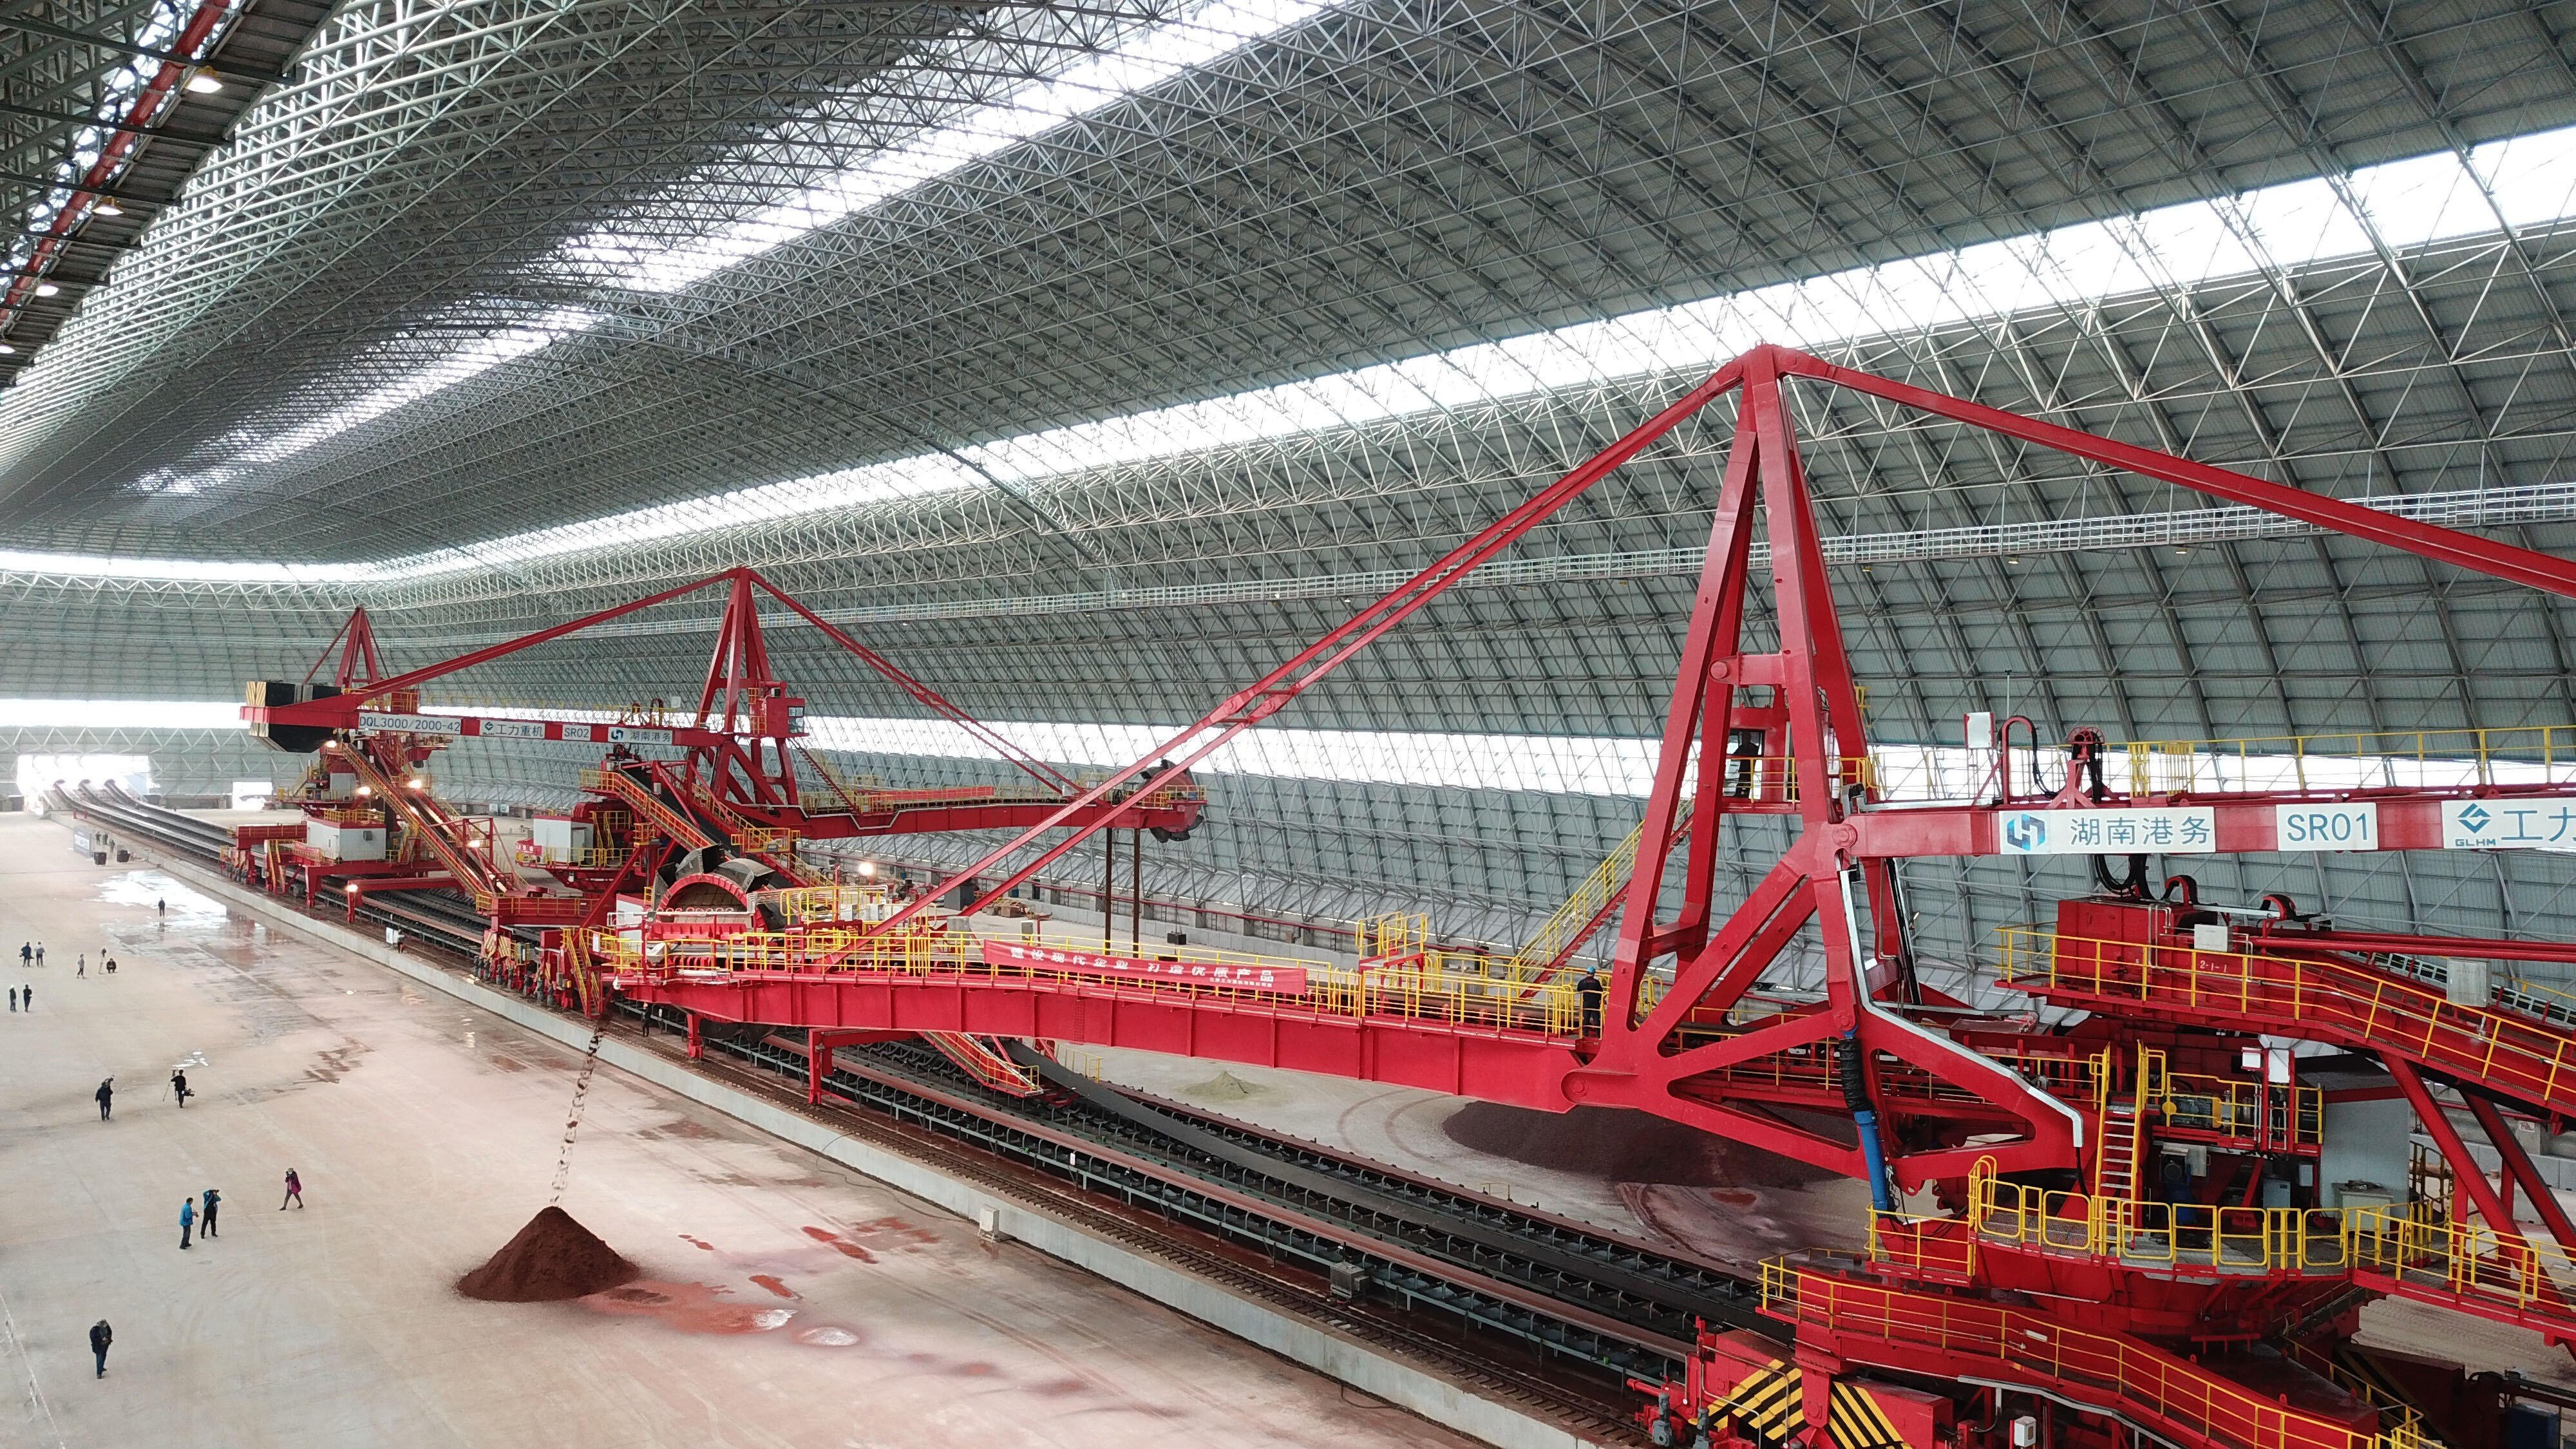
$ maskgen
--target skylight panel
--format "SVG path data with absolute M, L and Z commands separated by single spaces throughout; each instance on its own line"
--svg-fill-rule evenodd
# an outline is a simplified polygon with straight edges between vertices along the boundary
M 2498 209 L 2519 229 L 2576 220 L 2576 127 L 2485 144 L 2464 166 L 2447 152 L 2358 170 L 2344 188 L 2314 179 L 1711 298 L 1189 403 L 1019 435 L 944 455 L 918 455 L 362 566 L 306 573 L 350 580 L 415 578 L 774 521 L 896 498 L 983 486 L 988 478 L 1020 483 L 1584 386 L 1711 367 L 1763 340 L 1816 349 L 2051 306 L 2076 306 L 2370 254 L 2374 238 L 2399 247 L 2491 233 Z M 344 430 L 593 325 L 596 313 L 564 312 L 498 334 L 392 388 L 314 426 Z M 1241 44 L 1321 10 L 1312 0 L 1252 0 L 1203 12 L 1197 46 L 1136 57 L 1141 75 L 1237 35 Z M 34 571 L 89 572 L 80 560 L 1 554 Z M 198 577 L 189 566 L 134 563 L 118 577 Z M 290 576 L 275 566 L 242 564 L 249 575 Z
M 1219 0 L 1181 18 L 1145 27 L 1058 75 L 1028 82 L 1001 101 L 981 106 L 818 181 L 793 196 L 755 210 L 701 236 L 681 241 L 634 237 L 612 230 L 595 233 L 567 248 L 563 259 L 576 274 L 601 284 L 652 293 L 672 293 L 1100 109 L 1295 26 L 1346 0 Z

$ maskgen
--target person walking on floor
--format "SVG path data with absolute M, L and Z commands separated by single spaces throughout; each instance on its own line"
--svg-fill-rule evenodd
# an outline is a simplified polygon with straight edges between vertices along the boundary
M 221 1198 L 218 1190 L 210 1187 L 202 1193 L 200 1238 L 209 1239 L 217 1235 L 217 1216 Z
M 300 1178 L 296 1170 L 291 1168 L 286 1172 L 284 1180 L 286 1200 L 281 1202 L 281 1211 L 285 1210 L 289 1201 L 300 1210 L 305 1205 L 302 1203 Z
M 196 1219 L 196 1199 L 184 1197 L 179 1219 L 182 1232 L 180 1246 L 183 1251 L 190 1247 L 190 1233 Z
M 20 953 L 22 968 L 32 965 L 32 943 L 22 942 Z
M 112 1107 L 112 1077 L 102 1080 L 94 1094 L 100 1113 L 100 1120 L 105 1121 L 110 1119 Z
M 22 1009 L 32 1013 L 32 1001 L 33 993 L 31 983 L 21 988 L 20 992 Z
M 19 1009 L 18 988 L 12 985 L 8 991 L 9 1010 L 14 1013 Z
M 106 1358 L 113 1337 L 111 1328 L 107 1320 L 101 1318 L 89 1331 L 89 1342 L 96 1359 L 96 1377 L 103 1378 Z
M 76 977 L 86 978 L 86 953 L 82 953 L 78 958 L 76 964 Z
M 117 966 L 115 960 L 112 955 L 105 957 L 105 974 L 116 974 Z
M 170 1086 L 180 1108 L 184 1109 L 186 1101 L 192 1094 L 183 1070 L 174 1069 L 170 1081 Z

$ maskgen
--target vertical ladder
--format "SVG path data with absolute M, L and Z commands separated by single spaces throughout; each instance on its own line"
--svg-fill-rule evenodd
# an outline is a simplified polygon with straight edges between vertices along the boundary
M 2143 1122 L 2148 1106 L 2161 1098 L 2166 1056 L 2158 1049 L 2140 1046 L 2124 1095 L 2113 1081 L 2112 1049 L 2106 1048 L 2094 1058 L 2100 1132 L 2095 1157 L 2092 1191 L 2097 1199 L 2135 1202 L 2139 1199 L 2139 1160 L 2145 1138 Z

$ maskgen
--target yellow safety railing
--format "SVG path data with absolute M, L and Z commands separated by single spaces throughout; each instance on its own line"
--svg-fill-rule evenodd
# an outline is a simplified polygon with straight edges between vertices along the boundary
M 2271 1089 L 2260 1083 L 2189 1073 L 2168 1073 L 2161 1103 L 2165 1128 L 2207 1132 L 2230 1137 L 2251 1138 L 2264 1132 L 2264 1094 Z M 2292 1088 L 2287 1138 L 2294 1145 L 2316 1145 L 2322 1142 L 2322 1089 L 2298 1086 Z
M 2576 725 L 2480 729 L 2365 732 L 2224 739 L 2131 742 L 2116 747 L 2125 754 L 2130 795 L 2241 791 L 2296 791 L 2386 787 L 2439 788 L 2576 782 Z
M 1543 971 L 1577 944 L 1577 936 L 1597 919 L 1616 893 L 1624 889 L 1631 878 L 1641 847 L 1646 822 L 1642 818 L 1610 855 L 1597 865 L 1510 959 L 1514 969 L 1533 974 Z M 1685 800 L 1673 826 L 1677 835 L 1687 823 L 1693 803 Z
M 383 826 L 385 812 L 377 807 L 366 805 L 346 805 L 319 809 L 308 808 L 306 812 L 308 819 L 346 827 L 358 828 Z
M 577 850 L 541 847 L 533 840 L 521 839 L 514 848 L 514 860 L 519 864 L 594 869 L 612 869 L 623 863 L 629 853 L 626 849 L 613 847 L 593 847 Z
M 819 927 L 786 932 L 748 931 L 712 936 L 645 940 L 607 929 L 588 932 L 587 948 L 608 970 L 649 975 L 774 973 L 875 974 L 1059 983 L 1101 990 L 1256 1000 L 1271 1008 L 1345 1017 L 1399 1017 L 1462 1026 L 1573 1037 L 1583 1020 L 1580 999 L 1570 985 L 1547 984 L 1532 992 L 1526 982 L 1445 964 L 1387 965 L 1360 971 L 1326 962 L 1188 947 L 1156 951 L 1156 959 L 1188 966 L 1273 968 L 1305 972 L 1305 992 L 1297 997 L 1268 993 L 1253 986 L 1179 976 L 1129 977 L 1022 964 L 994 965 L 982 960 L 983 937 L 936 927 L 871 938 L 860 931 Z M 1117 954 L 1106 944 L 1048 941 L 1049 947 Z M 1015 949 L 1028 945 L 1020 939 L 996 940 Z
M 2450 1002 L 2439 986 L 2387 973 L 2298 956 L 2067 936 L 2036 926 L 2003 927 L 1999 974 L 2003 983 L 2030 989 L 2238 1013 L 2243 1016 L 2337 1028 L 2377 1046 L 2384 1044 L 2451 1071 L 2476 1076 L 2543 1104 L 2576 1100 L 2576 1035 L 2541 1021 L 2485 1007 Z
M 2234 1273 L 2321 1273 L 2346 1271 L 2354 1262 L 2344 1209 L 2240 1207 L 2136 1201 L 2078 1192 L 2054 1191 L 1988 1178 L 1972 1183 L 1970 1222 L 1977 1237 L 1985 1243 L 2111 1259 L 2135 1265 L 2191 1267 Z
M 1353 935 L 1356 954 L 1363 959 L 1420 955 L 1430 950 L 1428 916 L 1420 914 L 1394 913 L 1354 921 Z
M 1745 755 L 1728 753 L 1715 758 L 1714 767 L 1720 771 L 1719 794 L 1727 800 L 1763 804 L 1795 804 L 1802 800 L 1798 758 L 1785 755 Z M 1837 790 L 1856 785 L 1874 789 L 1879 777 L 1877 763 L 1869 756 L 1839 756 L 1830 761 L 1831 787 Z
M 799 887 L 758 892 L 755 901 L 772 906 L 787 923 L 805 925 L 835 922 L 876 923 L 892 913 L 895 904 L 887 888 L 878 885 L 842 884 Z
M 792 829 L 754 826 L 742 826 L 733 830 L 733 843 L 743 849 L 766 854 L 779 854 L 792 851 L 800 839 L 800 833 Z
M 1902 1214 L 1873 1212 L 1869 1217 L 1868 1254 L 1874 1260 L 1920 1276 L 1965 1281 L 1974 1274 L 1976 1240 L 1975 1234 L 1944 1230 L 1944 1225 L 1957 1226 L 1956 1218 L 1920 1218 Z
M 2148 1421 L 2149 1429 L 2177 1430 L 2243 1449 L 2415 1449 L 2423 1442 L 2410 1425 L 2378 1433 L 2301 1411 L 2144 1342 L 2067 1326 L 2042 1313 L 1990 1300 L 1922 1292 L 1822 1271 L 1797 1261 L 1775 1259 L 1762 1264 L 1763 1312 L 1778 1319 L 1825 1328 L 1839 1336 L 1839 1350 L 1847 1361 L 1868 1363 L 1862 1340 L 1998 1361 L 2062 1393 L 2071 1391 Z
M 2356 1268 L 2385 1275 L 2404 1287 L 2430 1289 L 2561 1322 L 2576 1322 L 2576 1306 L 2569 1300 L 2576 1291 L 2576 1263 L 2555 1243 L 2499 1232 L 2492 1227 L 2447 1221 L 2432 1205 L 2419 1203 L 2404 1207 L 2355 1208 L 2348 1212 Z

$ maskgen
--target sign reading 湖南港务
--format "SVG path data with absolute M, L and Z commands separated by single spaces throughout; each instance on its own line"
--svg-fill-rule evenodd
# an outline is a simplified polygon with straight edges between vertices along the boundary
M 2216 813 L 2213 807 L 2144 807 L 2121 809 L 2064 809 L 2008 811 L 1998 819 L 1998 848 L 2006 855 L 2136 853 L 2210 853 L 2216 850 Z

